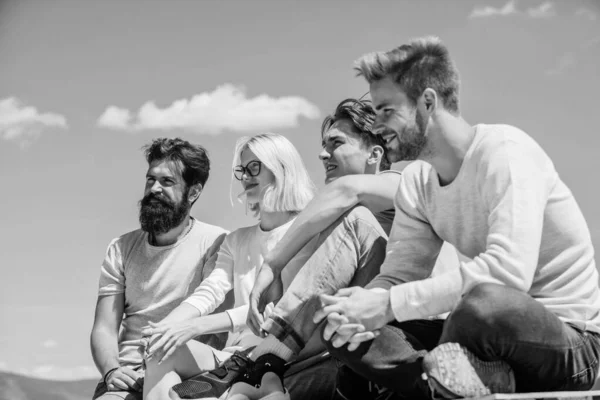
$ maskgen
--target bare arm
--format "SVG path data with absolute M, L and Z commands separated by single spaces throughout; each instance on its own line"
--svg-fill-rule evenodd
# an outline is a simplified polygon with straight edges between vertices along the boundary
M 265 262 L 277 273 L 287 264 L 312 237 L 324 230 L 348 210 L 358 204 L 365 206 L 374 213 L 393 208 L 393 200 L 402 176 L 397 173 L 384 173 L 377 175 L 351 175 L 339 178 L 324 188 L 308 205 L 299 215 L 281 240 L 266 258 Z
M 95 364 L 103 377 L 108 371 L 119 366 L 118 334 L 124 311 L 124 293 L 113 295 L 99 296 L 96 307 L 95 317 L 90 340 L 92 354 Z

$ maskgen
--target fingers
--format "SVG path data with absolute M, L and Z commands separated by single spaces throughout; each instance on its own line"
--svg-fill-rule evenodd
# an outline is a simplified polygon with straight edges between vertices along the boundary
M 322 305 L 321 309 L 317 310 L 313 316 L 313 322 L 319 323 L 332 312 L 337 312 L 338 314 L 342 314 L 341 305 L 340 303 L 343 298 L 338 298 L 333 296 L 325 295 L 320 295 L 319 297 Z
M 115 389 L 112 390 L 128 390 L 129 388 L 133 389 L 137 391 L 141 391 L 142 387 L 138 382 L 139 376 L 136 372 L 126 367 L 121 367 L 113 373 L 110 377 L 110 384 L 107 386 L 111 386 Z
M 143 328 L 142 331 L 142 336 L 145 337 L 149 336 L 153 336 L 157 334 L 161 334 L 165 332 L 169 329 L 169 326 L 165 325 L 156 324 L 152 322 L 149 322 L 149 325 Z
M 323 334 L 323 338 L 327 341 L 331 339 L 336 332 L 339 326 L 340 326 L 349 322 L 346 317 L 338 313 L 333 313 L 327 316 L 327 323 L 324 329 Z
M 339 326 L 336 331 L 338 333 L 341 335 L 346 335 L 351 336 L 355 334 L 365 332 L 365 328 L 364 325 L 356 323 L 344 323 Z
M 347 288 L 343 288 L 337 291 L 335 295 L 335 296 L 348 297 L 352 295 L 354 293 L 360 289 L 357 287 L 349 287 Z
M 361 343 L 373 340 L 380 335 L 380 330 L 370 331 L 357 333 L 350 338 L 348 346 L 348 351 L 355 351 L 359 347 Z
M 262 314 L 258 311 L 257 306 L 258 302 L 257 297 L 251 294 L 249 301 L 249 312 L 247 318 L 247 324 L 255 335 L 260 336 L 260 327 L 262 323 Z
M 319 298 L 323 307 L 326 306 L 330 305 L 337 304 L 345 300 L 346 299 L 335 296 L 323 294 L 319 295 Z
M 164 346 L 167 342 L 169 340 L 173 337 L 171 333 L 168 333 L 161 336 L 159 340 L 152 344 L 149 350 L 148 349 L 148 353 L 151 357 L 155 353 L 160 349 L 164 347 Z

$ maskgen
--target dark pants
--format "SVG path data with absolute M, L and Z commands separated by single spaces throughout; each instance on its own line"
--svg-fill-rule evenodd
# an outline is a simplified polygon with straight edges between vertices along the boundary
M 387 387 L 406 398 L 423 398 L 427 396 L 425 386 L 420 378 L 422 357 L 439 343 L 454 342 L 461 344 L 484 361 L 503 360 L 513 368 L 518 392 L 526 392 L 560 390 L 587 390 L 593 386 L 597 375 L 600 349 L 600 335 L 582 330 L 561 320 L 541 304 L 525 293 L 499 285 L 483 284 L 476 287 L 463 297 L 446 321 L 424 320 L 393 322 L 381 329 L 381 335 L 372 341 L 363 343 L 355 352 L 349 352 L 346 347 L 335 348 L 329 343 L 325 343 L 331 353 L 356 372 L 376 383 Z

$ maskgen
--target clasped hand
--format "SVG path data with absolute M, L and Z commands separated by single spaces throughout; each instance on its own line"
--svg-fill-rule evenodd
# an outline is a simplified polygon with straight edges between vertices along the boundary
M 158 364 L 163 362 L 182 346 L 195 337 L 201 334 L 193 319 L 188 321 L 184 321 L 168 323 L 157 323 L 149 322 L 148 326 L 143 328 L 142 333 L 143 337 L 151 337 L 149 347 L 147 351 L 147 356 L 150 360 L 155 357 L 159 358 Z
M 283 286 L 280 275 L 268 264 L 264 262 L 259 271 L 249 298 L 249 310 L 247 318 L 247 324 L 255 335 L 265 337 L 267 333 L 260 328 L 264 322 L 263 314 L 268 304 L 277 302 L 283 296 Z
M 327 317 L 327 322 L 323 334 L 325 340 L 331 340 L 333 347 L 340 347 L 348 343 L 348 350 L 353 351 L 363 342 L 373 339 L 379 335 L 379 329 L 395 319 L 391 308 L 389 291 L 377 290 L 369 290 L 359 287 L 352 287 L 339 290 L 335 295 L 320 295 L 322 306 L 315 314 L 313 318 L 314 322 L 319 323 Z

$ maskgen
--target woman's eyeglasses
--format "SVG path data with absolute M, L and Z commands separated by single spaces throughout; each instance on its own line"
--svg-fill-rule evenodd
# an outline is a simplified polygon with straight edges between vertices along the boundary
M 251 177 L 257 176 L 261 172 L 262 161 L 254 160 L 249 162 L 246 166 L 239 165 L 234 168 L 233 172 L 236 179 L 242 181 L 244 173 Z

